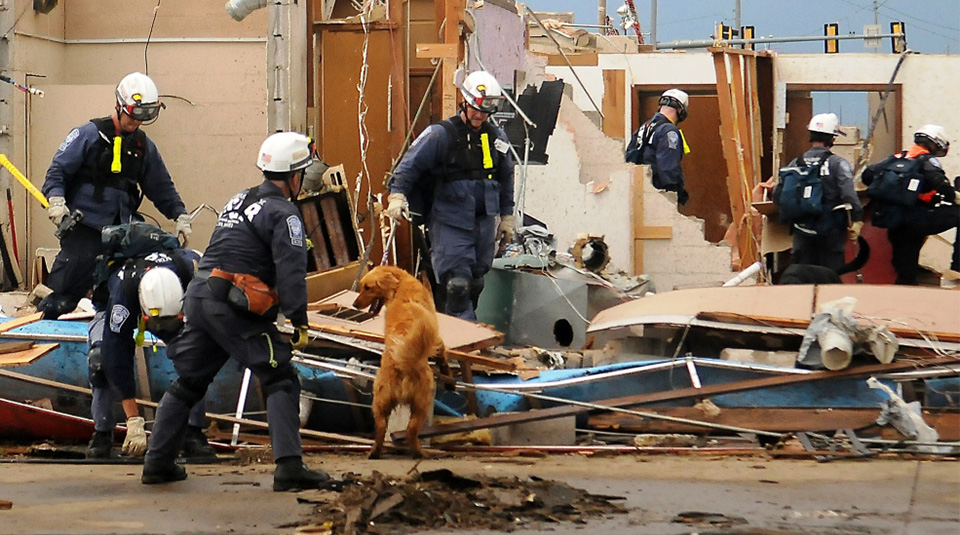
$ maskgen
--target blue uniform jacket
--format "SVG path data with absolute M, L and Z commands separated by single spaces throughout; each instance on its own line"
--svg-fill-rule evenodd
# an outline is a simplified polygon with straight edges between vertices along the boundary
M 88 122 L 69 133 L 55 154 L 48 170 L 41 191 L 48 198 L 55 196 L 64 197 L 71 211 L 78 209 L 84 214 L 83 224 L 96 229 L 109 225 L 144 220 L 137 213 L 137 206 L 126 191 L 108 187 L 103 189 L 103 200 L 99 202 L 94 199 L 94 183 L 79 179 L 79 172 L 84 166 L 95 167 L 102 150 L 102 138 L 94 122 Z M 187 212 L 155 144 L 144 135 L 146 145 L 144 152 L 144 172 L 139 184 L 141 190 L 163 215 L 172 220 Z
M 684 177 L 681 163 L 684 153 L 683 141 L 678 127 L 662 114 L 658 112 L 650 121 L 661 124 L 654 131 L 650 144 L 644 147 L 638 161 L 632 163 L 650 165 L 653 172 L 652 182 L 655 188 L 678 192 L 684 189 Z M 631 149 L 640 146 L 644 128 L 639 128 L 633 135 L 627 150 L 629 156 Z
M 253 274 L 278 292 L 282 314 L 296 326 L 307 324 L 307 295 L 306 286 L 307 250 L 303 223 L 299 211 L 272 182 L 265 180 L 259 187 L 259 200 L 240 211 L 248 190 L 238 193 L 226 204 L 216 225 L 209 244 L 200 263 L 200 270 L 209 270 L 217 267 L 232 273 Z M 188 297 L 191 293 L 192 285 L 188 290 Z
M 475 180 L 463 180 L 443 181 L 442 174 L 449 154 L 450 140 L 445 128 L 439 124 L 431 124 L 417 137 L 396 168 L 389 185 L 390 193 L 402 193 L 409 198 L 414 190 L 432 192 L 433 204 L 428 219 L 428 225 L 435 221 L 471 231 L 475 226 L 477 201 Z M 482 180 L 483 197 L 482 201 L 486 214 L 503 216 L 514 214 L 514 160 L 509 150 L 509 141 L 504 131 L 496 126 L 497 137 L 491 149 L 500 152 L 501 160 L 493 180 Z M 454 121 L 461 120 L 457 116 Z

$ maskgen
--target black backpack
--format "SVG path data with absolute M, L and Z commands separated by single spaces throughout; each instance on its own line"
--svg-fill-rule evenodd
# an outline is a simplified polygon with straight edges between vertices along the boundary
M 923 164 L 930 157 L 923 155 L 913 160 L 905 158 L 906 150 L 898 155 L 892 155 L 878 165 L 882 171 L 870 182 L 865 193 L 871 198 L 882 203 L 906 207 L 916 206 L 919 201 L 918 196 L 924 179 L 923 174 Z
M 780 222 L 789 225 L 797 225 L 813 229 L 824 211 L 823 202 L 823 191 L 821 175 L 829 155 L 829 154 L 809 165 L 802 165 L 803 159 L 796 160 L 797 165 L 788 166 L 780 169 L 779 174 L 779 181 L 773 192 L 773 201 L 779 206 Z
M 95 287 L 101 286 L 109 277 L 113 270 L 123 265 L 125 260 L 139 258 L 155 253 L 180 249 L 181 245 L 177 237 L 152 224 L 144 222 L 133 222 L 103 227 L 101 233 L 101 241 L 102 251 L 98 257 L 94 273 Z

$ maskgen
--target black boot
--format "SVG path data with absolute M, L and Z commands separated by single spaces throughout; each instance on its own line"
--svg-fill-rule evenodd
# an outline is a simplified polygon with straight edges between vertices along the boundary
M 172 462 L 167 464 L 152 462 L 147 458 L 144 462 L 141 480 L 142 484 L 158 484 L 185 480 L 187 477 L 187 473 L 184 467 Z
M 91 459 L 105 459 L 110 457 L 113 441 L 113 431 L 95 431 L 88 445 L 86 452 L 86 458 Z
M 305 467 L 300 456 L 291 456 L 278 459 L 274 477 L 273 491 L 285 491 L 321 488 L 332 479 L 324 471 L 315 471 Z
M 184 441 L 181 453 L 183 457 L 198 461 L 213 461 L 217 460 L 215 449 L 209 444 L 202 428 L 188 425 L 184 437 Z

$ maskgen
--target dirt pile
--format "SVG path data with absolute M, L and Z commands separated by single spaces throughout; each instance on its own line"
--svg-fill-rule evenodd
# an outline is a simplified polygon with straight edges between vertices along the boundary
M 404 479 L 391 478 L 374 471 L 370 477 L 345 476 L 343 492 L 321 491 L 301 495 L 300 500 L 315 504 L 313 519 L 298 529 L 299 533 L 325 533 L 343 535 L 407 533 L 427 529 L 448 529 L 510 531 L 539 523 L 572 522 L 585 523 L 588 518 L 627 512 L 614 502 L 623 497 L 595 495 L 559 482 L 532 477 L 527 479 L 514 478 L 462 477 L 444 469 L 421 473 L 415 473 Z

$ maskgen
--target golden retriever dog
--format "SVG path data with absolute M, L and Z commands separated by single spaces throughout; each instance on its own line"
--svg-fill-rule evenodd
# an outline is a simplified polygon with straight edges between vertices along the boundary
M 372 409 L 375 425 L 375 442 L 369 455 L 371 459 L 380 459 L 390 414 L 398 405 L 407 405 L 410 409 L 410 419 L 406 429 L 407 443 L 413 458 L 421 458 L 423 454 L 418 434 L 427 419 L 435 395 L 435 380 L 428 360 L 437 356 L 442 374 L 449 375 L 443 344 L 439 334 L 436 310 L 431 293 L 418 279 L 400 268 L 389 266 L 379 266 L 367 273 L 360 281 L 358 296 L 353 304 L 355 308 L 368 308 L 375 314 L 385 304 L 385 349 L 374 382 Z

